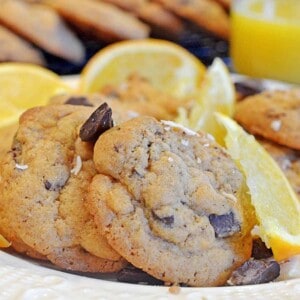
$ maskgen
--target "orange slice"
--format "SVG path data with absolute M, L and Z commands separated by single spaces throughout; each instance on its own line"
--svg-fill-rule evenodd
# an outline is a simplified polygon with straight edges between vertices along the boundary
M 193 93 L 199 86 L 203 78 L 205 71 L 205 67 L 198 59 L 183 48 L 171 42 L 153 39 L 147 39 L 143 40 L 133 40 L 116 43 L 101 50 L 89 61 L 81 73 L 80 82 L 80 91 L 86 93 L 91 93 L 99 91 L 102 87 L 108 84 L 120 85 L 131 74 L 136 73 L 148 79 L 154 87 L 175 96 L 184 97 Z
M 285 176 L 277 164 L 261 145 L 257 142 L 253 136 L 248 134 L 233 120 L 221 114 L 215 114 L 219 123 L 224 126 L 226 130 L 225 143 L 228 151 L 240 167 L 246 176 L 246 180 L 251 196 L 251 202 L 255 209 L 256 216 L 259 223 L 259 234 L 262 239 L 272 250 L 276 260 L 283 260 L 295 255 L 300 254 L 300 203 L 296 195 Z

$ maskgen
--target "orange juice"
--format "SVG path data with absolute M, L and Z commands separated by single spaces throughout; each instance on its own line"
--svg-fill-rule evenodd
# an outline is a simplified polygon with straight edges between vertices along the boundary
M 277 79 L 295 83 L 300 83 L 300 0 L 236 0 L 231 11 L 231 55 L 234 68 L 237 72 L 246 74 L 254 77 L 269 78 Z

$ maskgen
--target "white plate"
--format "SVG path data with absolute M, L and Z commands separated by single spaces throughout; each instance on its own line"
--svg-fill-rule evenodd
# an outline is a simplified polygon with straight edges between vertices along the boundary
M 168 287 L 158 286 L 149 286 L 120 283 L 110 280 L 90 278 L 84 276 L 71 274 L 54 270 L 41 265 L 28 259 L 18 257 L 11 254 L 0 251 L 0 299 L 11 300 L 31 300 L 35 299 L 42 300 L 70 299 L 74 300 L 78 299 L 119 300 L 126 299 L 130 300 L 147 299 L 159 300 L 168 299 L 187 299 L 208 300 L 212 299 L 225 300 L 249 299 L 254 300 L 266 299 L 279 300 L 287 299 L 292 300 L 300 300 L 300 279 L 296 279 L 253 286 L 205 288 L 181 288 L 178 295 L 171 294 Z
M 130 284 L 115 282 L 110 275 L 100 275 L 101 279 L 72 274 L 55 270 L 28 258 L 17 256 L 0 250 L 0 299 L 11 300 L 35 300 L 78 299 L 117 300 L 128 299 L 132 300 L 143 299 L 153 299 L 157 300 L 170 299 L 187 299 L 208 300 L 212 299 L 225 300 L 249 299 L 254 300 L 264 299 L 281 300 L 285 299 L 292 300 L 296 300 L 300 299 L 300 278 L 277 282 L 259 285 L 235 287 L 199 288 L 181 288 L 179 294 L 175 295 L 170 292 L 168 287 L 139 285 Z M 77 82 L 78 77 L 73 77 L 65 79 L 72 87 Z M 284 87 L 284 85 L 278 85 L 268 82 L 265 84 L 269 88 Z

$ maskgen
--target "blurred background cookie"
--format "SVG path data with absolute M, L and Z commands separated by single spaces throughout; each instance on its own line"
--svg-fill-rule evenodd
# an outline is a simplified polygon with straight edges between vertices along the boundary
M 142 38 L 146 37 L 161 38 L 174 41 L 187 49 L 208 65 L 217 56 L 229 62 L 228 57 L 228 43 L 229 27 L 228 0 L 195 0 L 183 3 L 177 1 L 155 0 L 131 0 L 127 1 L 115 0 L 88 0 L 84 1 L 76 0 L 0 0 L 2 6 L 0 14 L 0 23 L 30 44 L 34 45 L 34 50 L 39 51 L 44 60 L 40 61 L 36 58 L 27 60 L 34 63 L 43 64 L 54 72 L 62 75 L 79 73 L 89 58 L 106 45 L 117 40 Z M 22 56 L 18 60 L 23 61 Z

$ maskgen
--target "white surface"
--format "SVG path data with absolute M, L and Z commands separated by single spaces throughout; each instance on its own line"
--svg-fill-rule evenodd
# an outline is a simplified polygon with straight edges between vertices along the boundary
M 260 300 L 264 299 L 281 300 L 285 299 L 292 300 L 300 299 L 300 279 L 296 279 L 260 285 L 251 286 L 231 287 L 205 288 L 181 288 L 178 295 L 171 294 L 168 287 L 149 286 L 120 283 L 103 279 L 96 279 L 78 275 L 74 275 L 50 269 L 46 267 L 38 265 L 26 259 L 13 256 L 0 250 L 0 299 L 11 300 L 46 300 L 67 299 L 78 300 L 84 299 L 119 300 L 126 299 L 130 300 L 145 299 L 149 300 L 178 299 L 187 299 L 208 300 L 213 299 L 224 300 L 251 299 Z
M 239 299 L 254 300 L 266 299 L 279 300 L 296 300 L 300 299 L 300 278 L 284 281 L 252 286 L 230 287 L 204 288 L 181 288 L 178 295 L 171 294 L 168 287 L 158 286 L 150 286 L 119 283 L 112 280 L 108 276 L 102 275 L 100 279 L 91 278 L 62 272 L 40 265 L 36 262 L 26 258 L 21 258 L 0 250 L 0 299 L 11 300 L 58 300 L 66 299 L 79 300 L 83 299 L 87 300 L 91 299 L 104 300 L 123 300 L 151 299 L 155 300 L 172 299 L 186 299 L 209 300 L 213 299 L 224 300 L 235 300 Z M 77 80 L 75 76 L 67 80 L 73 87 Z M 277 87 L 271 83 L 269 87 Z

